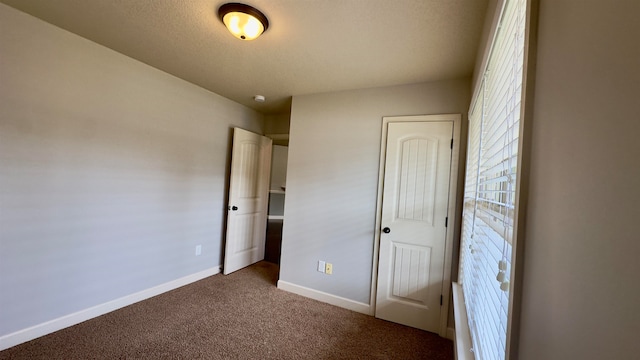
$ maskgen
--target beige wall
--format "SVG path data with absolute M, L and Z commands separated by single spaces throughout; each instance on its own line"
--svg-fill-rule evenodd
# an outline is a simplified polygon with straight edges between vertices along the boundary
M 290 112 L 286 112 L 286 113 L 265 115 L 265 134 L 289 134 L 290 122 Z
M 539 40 L 533 124 L 530 187 L 524 257 L 524 271 L 520 355 L 522 360 L 585 359 L 636 359 L 640 353 L 640 281 L 640 234 L 638 225 L 640 221 L 640 120 L 638 109 L 640 94 L 640 2 L 633 0 L 600 1 L 592 0 L 540 0 Z
M 6 6 L 0 3 L 0 345 L 4 344 L 3 336 L 220 265 L 226 201 L 231 129 L 234 125 L 261 133 L 263 129 L 263 116 L 252 110 Z M 195 257 L 195 245 L 202 245 L 202 256 Z
M 291 126 L 280 280 L 351 300 L 363 304 L 369 304 L 373 254 L 382 118 L 386 116 L 457 113 L 465 114 L 468 108 L 470 83 L 468 79 L 321 94 L 294 97 L 291 116 Z M 318 259 L 333 263 L 333 275 L 328 276 L 316 271 Z M 460 151 L 464 157 L 464 143 Z M 466 128 L 466 115 L 462 124 Z

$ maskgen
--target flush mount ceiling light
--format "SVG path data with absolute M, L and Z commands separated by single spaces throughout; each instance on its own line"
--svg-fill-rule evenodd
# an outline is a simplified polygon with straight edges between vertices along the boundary
M 269 24 L 268 20 L 264 14 L 251 6 L 239 3 L 228 3 L 223 5 L 219 8 L 218 13 L 220 19 L 231 33 L 237 38 L 243 40 L 252 40 L 260 36 L 263 32 L 267 30 Z

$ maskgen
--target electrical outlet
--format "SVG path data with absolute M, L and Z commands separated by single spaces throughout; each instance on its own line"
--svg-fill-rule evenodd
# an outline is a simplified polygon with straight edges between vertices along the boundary
M 332 264 L 330 263 L 326 263 L 325 269 L 325 273 L 329 275 L 333 274 L 332 273 Z
M 323 261 L 319 260 L 318 263 L 317 271 L 320 272 L 324 273 L 325 271 L 325 261 Z
M 197 245 L 195 248 L 195 254 L 196 256 L 200 256 L 201 255 L 202 247 L 201 245 Z

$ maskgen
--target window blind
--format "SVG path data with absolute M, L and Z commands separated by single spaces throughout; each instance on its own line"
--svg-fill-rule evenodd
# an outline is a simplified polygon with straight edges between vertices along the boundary
M 486 68 L 470 110 L 467 166 L 465 182 L 460 269 L 459 281 L 462 285 L 475 359 L 505 359 L 506 349 L 511 266 L 515 210 L 516 181 L 518 174 L 518 155 L 524 55 L 524 39 L 526 12 L 526 0 L 506 0 L 503 5 L 496 33 L 491 46 Z

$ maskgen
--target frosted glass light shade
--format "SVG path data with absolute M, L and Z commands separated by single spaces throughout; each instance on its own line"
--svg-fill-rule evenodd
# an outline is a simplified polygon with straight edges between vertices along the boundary
M 236 3 L 229 3 L 221 6 L 218 12 L 220 18 L 232 35 L 241 40 L 253 40 L 262 34 L 268 27 L 268 21 L 265 15 L 256 9 L 247 5 Z

